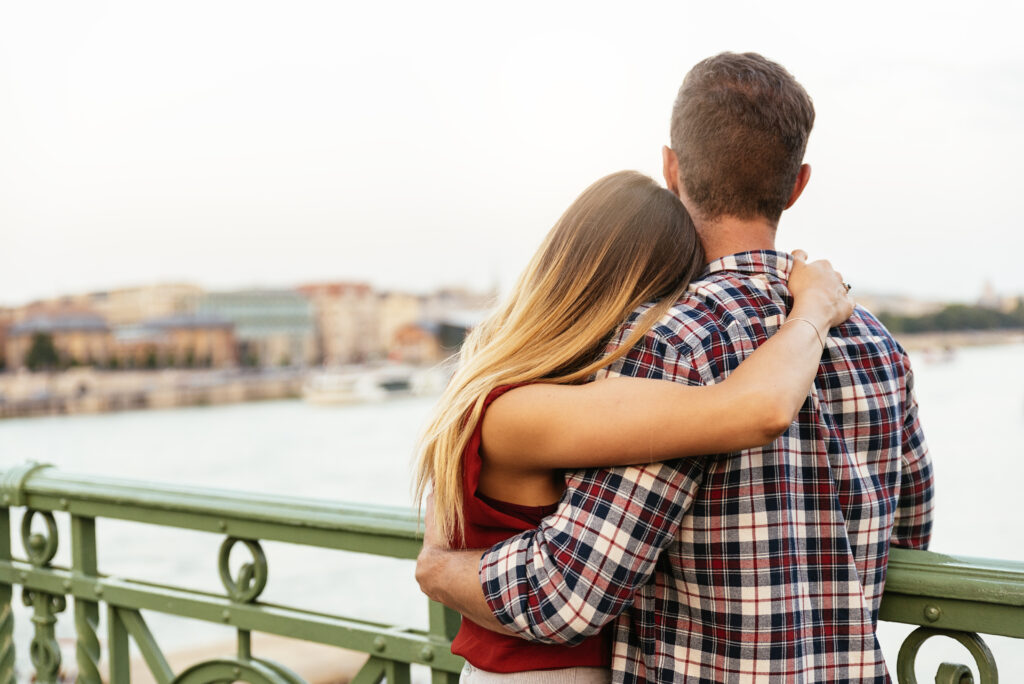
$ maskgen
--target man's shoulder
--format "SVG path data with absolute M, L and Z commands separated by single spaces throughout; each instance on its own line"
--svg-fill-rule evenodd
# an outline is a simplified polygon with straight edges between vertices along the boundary
M 867 338 L 883 344 L 897 354 L 905 355 L 904 349 L 891 333 L 877 317 L 864 307 L 857 305 L 851 317 L 845 322 L 836 328 L 838 337 L 854 339 L 861 338 Z
M 673 304 L 654 326 L 653 332 L 666 338 L 666 342 L 687 346 L 721 332 L 739 319 L 757 317 L 759 313 L 764 313 L 766 303 L 770 315 L 777 315 L 781 310 L 776 306 L 770 293 L 771 283 L 733 272 L 715 272 L 694 280 L 684 295 Z M 633 323 L 652 304 L 647 304 L 637 309 L 629 319 Z
M 833 329 L 829 337 L 832 344 L 845 344 L 844 354 L 855 357 L 860 363 L 868 365 L 884 365 L 895 366 L 897 375 L 903 375 L 910 368 L 910 361 L 906 351 L 879 319 L 868 310 L 858 305 L 851 316 L 847 321 Z
M 670 306 L 649 330 L 648 337 L 657 347 L 671 347 L 682 355 L 715 347 L 728 348 L 745 340 L 752 331 L 750 326 L 759 327 L 764 324 L 781 323 L 787 313 L 787 300 L 780 292 L 788 293 L 784 283 L 771 278 L 760 278 L 733 272 L 716 272 L 695 280 L 684 295 Z M 872 347 L 876 353 L 894 360 L 905 360 L 906 352 L 884 325 L 867 309 L 858 305 L 850 319 L 833 330 L 831 337 L 855 345 Z M 647 303 L 634 310 L 620 329 L 617 341 L 622 341 L 654 303 Z M 737 335 L 727 333 L 733 326 Z

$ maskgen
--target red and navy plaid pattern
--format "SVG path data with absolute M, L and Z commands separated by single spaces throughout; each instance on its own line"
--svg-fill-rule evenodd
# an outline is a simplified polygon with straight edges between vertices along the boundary
M 889 678 L 875 632 L 890 544 L 924 549 L 930 537 L 932 514 L 932 467 L 917 415 L 911 370 L 905 353 L 873 315 L 858 307 L 851 320 L 830 332 L 815 383 L 790 430 L 767 448 L 639 466 L 582 471 L 567 475 L 568 488 L 557 512 L 533 530 L 492 547 L 482 558 L 480 570 L 485 595 L 496 616 L 526 639 L 575 644 L 618 616 L 613 664 L 615 682 L 886 682 Z M 717 383 L 780 327 L 792 302 L 786 284 L 792 261 L 787 254 L 766 251 L 738 254 L 713 262 L 689 292 L 609 374 L 668 379 L 693 385 Z M 623 340 L 643 308 L 617 334 Z

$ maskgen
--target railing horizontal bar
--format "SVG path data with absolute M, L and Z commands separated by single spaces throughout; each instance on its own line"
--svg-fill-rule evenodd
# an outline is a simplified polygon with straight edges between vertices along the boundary
M 352 551 L 402 559 L 415 559 L 421 545 L 420 540 L 398 527 L 388 528 L 380 525 L 375 531 L 361 525 L 337 526 L 333 528 L 244 518 L 235 513 L 223 512 L 214 518 L 208 514 L 169 510 L 156 512 L 151 508 L 140 508 L 133 505 L 101 501 L 61 501 L 51 496 L 29 495 L 29 504 L 33 509 L 49 511 L 65 510 L 75 515 L 104 519 L 115 519 L 245 538 L 292 543 L 329 549 Z
M 50 467 L 34 472 L 23 485 L 28 506 L 44 510 L 71 510 L 74 505 L 84 503 L 113 505 L 134 511 L 131 519 L 144 518 L 141 522 L 159 523 L 162 516 L 169 513 L 186 513 L 216 518 L 229 517 L 257 522 L 269 522 L 282 526 L 379 534 L 417 539 L 421 537 L 420 523 L 414 511 L 393 507 L 352 505 L 328 501 L 239 492 L 227 490 L 168 485 L 63 473 Z
M 136 583 L 108 577 L 98 578 L 83 577 L 66 570 L 51 568 L 37 568 L 20 561 L 0 562 L 0 583 L 16 583 L 28 588 L 56 594 L 69 594 L 107 603 L 116 607 L 152 611 L 333 646 L 373 654 L 384 659 L 425 665 L 451 672 L 460 672 L 463 659 L 450 653 L 446 644 L 420 630 L 397 628 L 268 604 L 236 604 L 227 599 L 199 592 L 167 587 L 150 586 L 145 588 Z
M 879 613 L 879 620 L 933 627 L 939 629 L 981 633 L 1020 638 L 1024 638 L 1024 607 L 950 599 L 905 595 L 886 591 Z
M 1024 606 L 1024 563 L 952 556 L 939 553 L 892 548 L 890 555 L 886 583 L 886 593 L 966 600 L 967 601 L 1015 606 Z

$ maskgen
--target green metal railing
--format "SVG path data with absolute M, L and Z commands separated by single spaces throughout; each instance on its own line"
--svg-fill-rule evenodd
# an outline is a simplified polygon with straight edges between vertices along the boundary
M 63 667 L 54 629 L 58 614 L 65 610 L 68 596 L 74 601 L 78 682 L 100 683 L 101 640 L 98 631 L 101 604 L 107 609 L 107 658 L 110 684 L 129 683 L 129 640 L 133 640 L 158 684 L 244 681 L 254 684 L 299 684 L 302 678 L 283 665 L 259 657 L 251 648 L 252 631 L 283 636 L 367 653 L 370 657 L 352 681 L 357 684 L 409 681 L 411 663 L 429 666 L 434 684 L 455 684 L 464 661 L 450 653 L 450 642 L 458 626 L 459 615 L 437 604 L 430 604 L 428 631 L 369 622 L 257 601 L 268 579 L 268 565 L 260 542 L 275 541 L 413 560 L 419 551 L 421 534 L 414 514 L 397 509 L 172 486 L 68 474 L 33 464 L 0 472 L 0 684 L 15 682 L 12 601 L 14 584 L 21 585 L 23 601 L 33 610 L 34 635 L 29 652 L 38 683 L 56 682 Z M 225 592 L 220 595 L 99 574 L 96 519 L 117 519 L 224 535 L 217 562 Z M 238 653 L 173 672 L 140 611 L 153 611 L 237 628 Z M 70 516 L 71 567 L 62 569 L 52 563 L 59 542 L 55 514 Z M 10 515 L 12 506 L 25 506 L 20 528 L 26 559 L 12 559 Z M 228 562 L 233 546 L 242 545 L 252 558 L 233 577 Z
M 463 661 L 450 653 L 450 641 L 458 625 L 458 615 L 432 602 L 426 631 L 320 613 L 258 600 L 268 580 L 268 565 L 260 542 L 274 541 L 407 559 L 415 558 L 420 546 L 419 522 L 411 512 L 393 508 L 180 487 L 68 474 L 43 465 L 30 464 L 0 472 L 0 684 L 15 682 L 14 619 L 12 609 L 14 585 L 20 585 L 23 602 L 32 609 L 34 634 L 29 651 L 37 682 L 57 682 L 62 670 L 61 652 L 54 633 L 58 614 L 73 600 L 78 682 L 101 682 L 100 659 L 106 657 L 111 684 L 129 682 L 129 641 L 133 641 L 158 684 L 245 681 L 254 684 L 300 684 L 301 677 L 285 666 L 252 653 L 251 632 L 267 633 L 367 653 L 368 660 L 352 681 L 357 684 L 409 682 L 411 664 L 429 666 L 434 684 L 455 684 Z M 932 553 L 893 549 L 889 563 L 887 585 L 880 616 L 882 620 L 922 625 L 902 644 L 896 668 L 899 682 L 913 684 L 916 653 L 925 640 L 942 634 L 963 643 L 974 657 L 983 684 L 998 681 L 996 662 L 978 632 L 1024 638 L 1024 563 L 958 558 Z M 224 536 L 217 562 L 224 593 L 213 593 L 104 575 L 98 571 L 96 519 L 115 519 L 212 533 Z M 150 611 L 230 626 L 237 629 L 237 652 L 174 673 L 140 611 Z M 52 564 L 59 544 L 56 516 L 67 515 L 70 523 L 70 568 Z M 935 681 L 947 684 L 974 681 L 967 666 L 943 663 Z M 25 507 L 19 526 L 26 559 L 12 558 L 11 507 Z M 228 562 L 233 548 L 241 545 L 252 558 L 234 575 Z M 106 610 L 108 632 L 105 655 L 98 630 L 101 606 Z

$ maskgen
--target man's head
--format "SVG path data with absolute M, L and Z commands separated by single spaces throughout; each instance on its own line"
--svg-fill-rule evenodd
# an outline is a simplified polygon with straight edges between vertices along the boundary
M 815 116 L 812 101 L 803 88 L 783 67 L 755 53 L 736 54 L 727 52 L 701 61 L 686 76 L 675 101 L 671 123 L 671 149 L 665 151 L 666 181 L 684 200 L 696 221 L 709 224 L 728 216 L 746 220 L 763 219 L 775 226 L 784 209 L 795 201 L 809 177 L 809 169 L 802 161 Z

